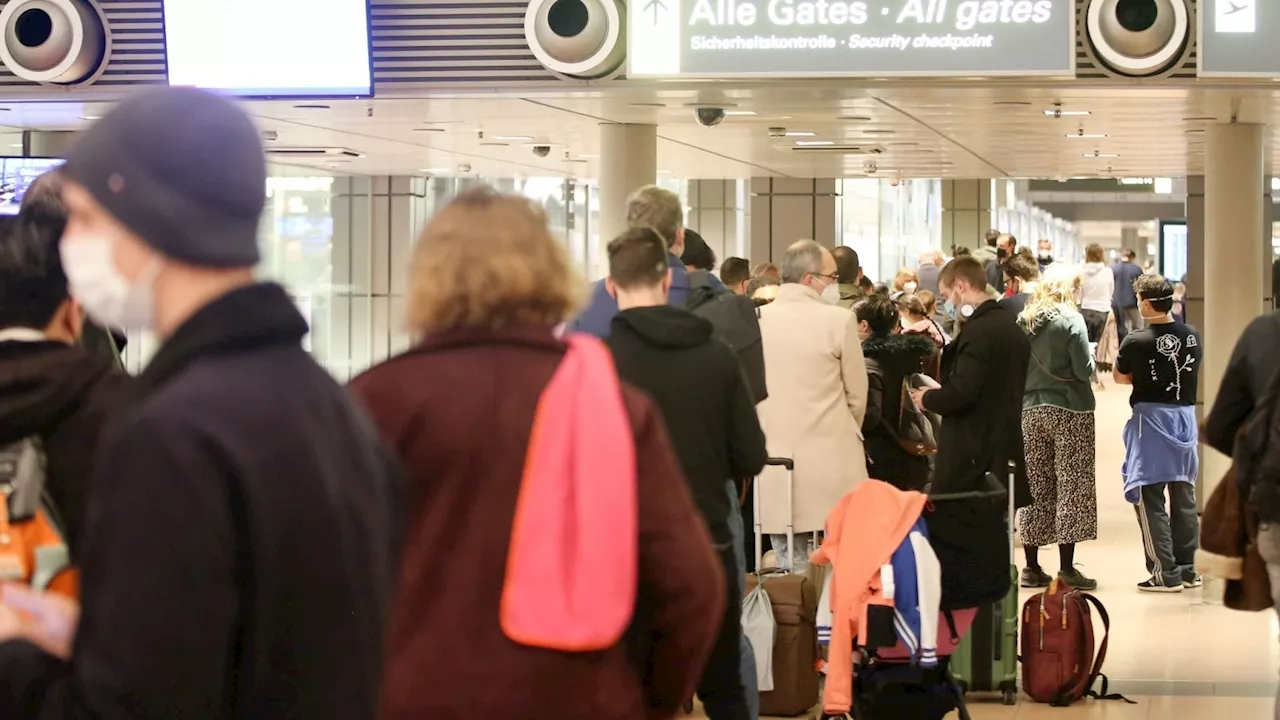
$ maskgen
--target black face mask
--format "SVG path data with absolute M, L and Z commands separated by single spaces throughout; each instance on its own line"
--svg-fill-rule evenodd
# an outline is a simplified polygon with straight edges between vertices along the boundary
M 996 252 L 998 259 L 1003 260 L 1008 257 L 1008 252 L 1003 248 L 997 248 Z

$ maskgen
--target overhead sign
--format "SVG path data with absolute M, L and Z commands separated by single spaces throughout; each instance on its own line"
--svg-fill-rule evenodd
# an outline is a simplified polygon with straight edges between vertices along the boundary
M 629 0 L 628 4 L 628 77 L 707 78 L 741 77 L 1074 75 L 1075 65 L 1075 0 Z
M 1257 0 L 1201 0 L 1199 16 L 1198 49 L 1198 75 L 1208 77 L 1267 77 L 1280 76 L 1280 53 L 1276 53 L 1274 39 L 1280 30 L 1280 3 Z

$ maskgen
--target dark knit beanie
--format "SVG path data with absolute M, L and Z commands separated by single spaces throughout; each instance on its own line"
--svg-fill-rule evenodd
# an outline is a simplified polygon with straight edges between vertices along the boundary
M 254 266 L 258 261 L 258 227 L 265 203 L 266 166 L 259 133 L 247 115 L 228 100 L 202 90 L 168 87 L 145 92 L 122 102 L 89 129 L 72 148 L 65 168 L 68 177 L 88 190 L 105 209 L 156 251 L 174 260 L 201 267 L 233 268 Z

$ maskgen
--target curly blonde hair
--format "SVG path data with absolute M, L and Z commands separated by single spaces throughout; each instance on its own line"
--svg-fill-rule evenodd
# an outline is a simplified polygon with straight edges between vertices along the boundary
M 554 326 L 566 320 L 576 309 L 584 286 L 572 270 L 563 247 L 551 234 L 544 211 L 524 196 L 502 194 L 491 188 L 480 188 L 464 192 L 436 213 L 425 226 L 412 253 L 406 315 L 410 331 L 426 333 L 454 328 L 477 327 L 497 328 L 530 324 Z
M 1081 275 L 1077 272 L 1066 273 L 1054 272 L 1037 283 L 1025 308 L 1018 318 L 1020 324 L 1029 332 L 1034 333 L 1039 327 L 1061 315 L 1078 312 L 1077 297 L 1082 285 Z

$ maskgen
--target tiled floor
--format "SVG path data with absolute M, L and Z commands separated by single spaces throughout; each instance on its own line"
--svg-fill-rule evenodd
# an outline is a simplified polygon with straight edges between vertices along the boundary
M 971 709 L 974 720 L 1103 720 L 1261 720 L 1273 718 L 1273 696 L 1280 671 L 1280 646 L 1275 613 L 1248 614 L 1233 612 L 1204 598 L 1213 592 L 1189 591 L 1172 595 L 1139 594 L 1134 587 L 1145 575 L 1142 546 L 1133 508 L 1123 500 L 1120 473 L 1123 454 L 1122 429 L 1129 416 L 1127 389 L 1107 383 L 1107 390 L 1097 393 L 1099 540 L 1079 546 L 1075 559 L 1085 573 L 1101 582 L 1097 595 L 1107 607 L 1113 623 L 1105 672 L 1110 677 L 1112 690 L 1128 694 L 1137 704 L 1089 701 L 1062 710 L 1025 701 L 1014 708 L 971 698 Z M 1056 553 L 1046 548 L 1041 554 L 1047 570 L 1056 568 Z

